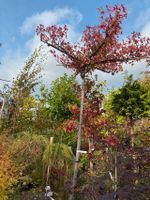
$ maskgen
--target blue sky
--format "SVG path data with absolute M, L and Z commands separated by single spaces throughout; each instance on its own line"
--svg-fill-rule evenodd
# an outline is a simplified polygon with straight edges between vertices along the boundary
M 150 36 L 150 0 L 128 0 L 117 0 L 119 1 L 111 0 L 0 0 L 0 42 L 2 43 L 2 47 L 0 49 L 0 60 L 2 63 L 0 66 L 0 78 L 11 79 L 17 75 L 22 67 L 25 61 L 30 55 L 32 52 L 40 43 L 35 33 L 35 28 L 39 23 L 43 23 L 47 25 L 56 24 L 68 24 L 70 28 L 69 36 L 72 41 L 78 40 L 80 37 L 83 30 L 86 25 L 96 25 L 98 22 L 98 12 L 97 8 L 101 6 L 105 6 L 107 4 L 111 5 L 118 4 L 123 4 L 127 7 L 128 11 L 128 18 L 124 21 L 123 25 L 124 29 L 124 36 L 128 36 L 131 32 L 136 31 L 141 31 L 143 35 Z M 43 77 L 43 82 L 49 83 L 57 77 L 63 74 L 66 70 L 60 67 L 56 67 L 56 63 L 54 59 L 50 55 L 48 61 L 44 64 Z M 114 76 L 101 73 L 98 73 L 100 79 L 107 79 L 109 87 L 116 87 L 123 83 L 123 74 L 118 74 Z M 128 67 L 129 72 L 135 74 L 133 75 L 138 76 L 139 72 L 144 69 L 145 64 L 143 62 L 138 64 L 133 68 Z

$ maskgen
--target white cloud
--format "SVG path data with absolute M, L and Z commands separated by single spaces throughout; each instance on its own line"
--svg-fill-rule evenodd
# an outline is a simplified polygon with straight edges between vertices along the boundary
M 37 35 L 34 35 L 33 37 L 26 41 L 28 42 L 25 43 L 25 47 L 28 49 L 29 53 L 32 53 L 35 49 L 41 45 L 41 42 L 38 36 L 37 38 Z
M 56 9 L 52 10 L 44 11 L 40 13 L 33 14 L 32 16 L 27 18 L 24 22 L 20 28 L 21 32 L 24 33 L 31 33 L 36 30 L 34 29 L 38 26 L 36 25 L 42 24 L 46 26 L 60 23 L 61 22 L 65 21 L 65 23 L 68 23 L 74 25 L 78 24 L 82 19 L 82 16 L 78 11 L 66 8 L 63 9 Z
M 46 63 L 44 67 L 45 67 L 44 71 L 43 72 L 43 78 L 44 76 L 43 82 L 46 84 L 50 84 L 51 82 L 52 81 L 61 76 L 65 73 L 69 74 L 73 74 L 71 72 L 71 70 L 69 70 L 63 67 L 64 66 L 57 65 L 57 64 L 54 58 L 49 58 L 47 63 Z
M 14 77 L 16 77 L 24 63 L 25 59 L 25 58 L 22 54 L 20 50 L 16 50 L 15 52 L 11 51 L 7 51 L 3 57 L 2 56 L 1 62 L 2 64 L 0 66 L 0 77 L 10 81 L 12 81 Z M 5 83 L 6 82 L 1 82 L 0 87 L 1 89 Z
M 93 73 L 98 75 L 98 80 L 102 81 L 105 80 L 107 81 L 108 86 L 110 89 L 113 88 L 117 88 L 121 86 L 124 82 L 125 73 L 128 72 L 128 74 L 132 74 L 134 79 L 140 78 L 141 76 L 141 72 L 143 72 L 146 67 L 145 68 L 146 64 L 144 61 L 142 61 L 140 62 L 134 64 L 136 65 L 132 66 L 130 65 L 126 65 L 123 67 L 123 71 L 120 72 L 113 75 L 101 72 L 97 70 Z

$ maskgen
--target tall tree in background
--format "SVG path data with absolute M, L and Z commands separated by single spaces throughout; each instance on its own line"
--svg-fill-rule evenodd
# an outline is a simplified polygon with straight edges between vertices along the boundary
M 131 140 L 131 145 L 133 148 L 134 144 L 134 129 L 133 131 L 135 121 L 142 118 L 143 117 L 147 117 L 150 110 L 150 103 L 148 95 L 148 90 L 141 85 L 137 80 L 133 80 L 132 76 L 130 75 L 127 79 L 127 80 L 124 86 L 114 93 L 112 97 L 112 102 L 111 107 L 114 112 L 122 116 L 127 118 L 130 122 L 131 128 L 130 134 Z
M 23 123 L 19 120 L 21 119 L 20 117 L 21 111 L 24 105 L 25 102 L 26 104 L 26 99 L 31 97 L 31 95 L 34 90 L 36 86 L 39 82 L 39 78 L 42 76 L 40 75 L 41 69 L 41 61 L 39 58 L 40 49 L 36 50 L 34 52 L 25 64 L 25 65 L 20 73 L 17 77 L 13 82 L 12 85 L 7 93 L 9 93 L 9 96 L 7 100 L 7 105 L 8 113 L 6 119 L 5 123 L 4 121 L 5 126 L 9 126 L 12 125 L 11 127 L 14 133 L 16 127 L 18 123 Z M 12 130 L 8 130 L 11 132 Z
M 25 64 L 25 65 L 22 70 L 17 77 L 13 82 L 12 89 L 12 96 L 15 100 L 17 102 L 21 105 L 24 98 L 28 97 L 33 91 L 34 93 L 35 86 L 39 83 L 39 79 L 41 76 L 40 71 L 41 73 L 41 64 L 39 58 L 39 54 L 40 48 L 39 50 L 35 50 L 31 56 L 27 61 Z
M 41 101 L 43 100 L 47 104 L 46 107 L 46 111 L 49 118 L 54 121 L 58 121 L 62 122 L 67 119 L 72 115 L 68 106 L 76 104 L 79 105 L 79 100 L 77 96 L 76 90 L 77 86 L 77 81 L 76 81 L 74 76 L 69 76 L 66 74 L 65 73 L 62 77 L 58 78 L 54 81 L 53 81 L 49 90 L 44 86 L 41 87 L 41 97 L 39 97 L 40 102 Z
M 79 97 L 77 94 L 77 89 L 78 85 L 76 80 L 74 76 L 69 76 L 66 74 L 58 78 L 51 83 L 50 86 L 46 87 L 45 85 L 41 85 L 40 92 L 37 96 L 37 110 L 36 108 L 35 113 L 36 119 L 35 117 L 34 123 L 35 131 L 40 133 L 41 134 L 45 134 L 54 137 L 57 142 L 64 143 L 71 145 L 74 149 L 76 143 L 74 140 L 75 140 L 75 132 L 73 135 L 69 134 L 66 133 L 63 127 L 64 121 L 68 119 L 72 116 L 72 114 L 70 110 L 71 105 L 78 105 L 79 107 L 80 103 Z M 74 138 L 73 142 L 72 142 L 73 137 Z
M 148 71 L 149 72 L 145 72 L 145 76 L 144 77 L 140 82 L 140 83 L 148 92 L 147 96 L 147 100 L 145 103 L 148 104 L 148 102 L 147 101 L 149 101 L 150 103 L 150 72 Z M 147 109 L 147 113 L 149 117 L 150 115 L 150 109 Z
M 37 34 L 40 35 L 41 40 L 45 43 L 50 47 L 52 47 L 51 52 L 60 64 L 64 65 L 67 68 L 73 69 L 74 73 L 80 75 L 82 80 L 81 102 L 80 113 L 80 123 L 78 135 L 77 149 L 76 154 L 75 167 L 72 187 L 74 192 L 76 184 L 77 179 L 78 169 L 80 154 L 79 152 L 81 148 L 82 122 L 84 98 L 84 80 L 86 75 L 90 73 L 96 69 L 104 72 L 113 74 L 121 70 L 122 70 L 123 63 L 127 63 L 132 64 L 136 61 L 140 61 L 142 59 L 150 59 L 150 38 L 141 37 L 140 33 L 132 33 L 130 37 L 122 41 L 119 40 L 119 36 L 121 35 L 123 31 L 121 26 L 122 22 L 127 16 L 126 8 L 122 4 L 121 6 L 115 5 L 114 7 L 106 6 L 106 11 L 99 7 L 100 19 L 100 24 L 96 26 L 87 26 L 83 33 L 80 44 L 78 43 L 73 44 L 68 41 L 67 38 L 68 29 L 66 25 L 62 27 L 54 25 L 49 27 L 44 27 L 44 25 L 39 25 L 37 28 Z M 71 194 L 70 200 L 74 198 Z M 61 54 L 57 54 L 58 50 Z

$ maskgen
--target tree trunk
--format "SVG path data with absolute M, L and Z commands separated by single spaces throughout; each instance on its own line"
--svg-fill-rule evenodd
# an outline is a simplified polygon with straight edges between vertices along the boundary
M 117 150 L 115 150 L 114 153 L 114 165 L 115 163 L 114 170 L 114 188 L 115 194 L 114 199 L 118 199 L 116 192 L 117 192 L 118 184 L 118 163 L 117 154 Z
M 4 95 L 4 96 L 1 109 L 0 112 L 0 119 L 2 119 L 4 115 L 4 111 L 6 102 L 6 95 Z
M 89 136 L 88 138 L 89 148 L 89 154 L 93 154 L 92 153 L 94 149 L 93 148 L 93 136 Z M 92 160 L 90 159 L 89 163 L 90 167 L 89 165 L 90 169 L 90 172 L 93 172 L 94 168 L 94 166 Z
M 69 200 L 73 200 L 74 198 L 74 192 L 77 181 L 78 170 L 79 166 L 80 152 L 79 152 L 81 149 L 81 143 L 82 129 L 83 119 L 83 115 L 84 99 L 84 88 L 85 74 L 81 74 L 82 83 L 81 86 L 82 87 L 81 90 L 81 97 L 80 112 L 79 124 L 79 128 L 77 142 L 76 154 L 75 161 L 74 173 L 72 181 L 72 191 L 69 197 Z
M 130 134 L 131 140 L 131 147 L 134 147 L 134 126 L 132 121 L 131 124 Z
M 135 175 L 139 173 L 139 165 L 137 165 L 137 156 L 135 151 L 132 156 L 133 162 L 133 172 Z M 135 139 L 134 125 L 134 121 L 132 119 L 131 124 L 130 134 L 131 138 L 131 147 L 134 148 L 135 144 L 134 145 Z M 134 185 L 137 185 L 139 182 L 138 178 L 135 178 Z
M 50 166 L 48 165 L 47 169 L 46 182 L 46 186 L 49 185 L 49 178 L 50 170 Z M 49 144 L 52 145 L 53 143 L 54 137 L 50 137 L 50 141 Z

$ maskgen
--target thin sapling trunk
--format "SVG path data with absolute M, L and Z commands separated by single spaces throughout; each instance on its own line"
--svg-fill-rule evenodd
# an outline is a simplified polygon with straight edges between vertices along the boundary
M 74 199 L 75 185 L 76 187 L 78 173 L 79 163 L 80 156 L 81 144 L 82 129 L 83 121 L 83 116 L 84 100 L 84 95 L 85 91 L 84 90 L 85 74 L 81 74 L 82 83 L 81 86 L 81 96 L 80 111 L 79 124 L 79 128 L 77 142 L 76 155 L 75 160 L 74 173 L 72 181 L 72 193 L 70 195 L 69 200 L 73 200 Z

